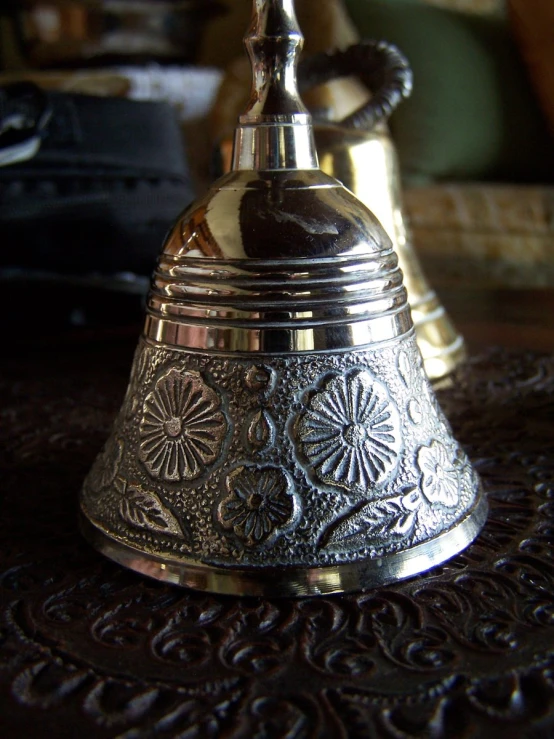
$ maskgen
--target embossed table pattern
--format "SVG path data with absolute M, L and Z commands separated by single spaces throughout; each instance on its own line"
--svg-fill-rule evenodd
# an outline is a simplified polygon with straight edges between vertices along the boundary
M 235 599 L 181 590 L 128 572 L 95 553 L 79 536 L 76 525 L 77 491 L 107 433 L 125 390 L 134 342 L 110 340 L 67 347 L 18 347 L 5 364 L 1 386 L 2 444 L 0 573 L 0 735 L 35 737 L 262 737 L 553 737 L 554 733 L 554 356 L 512 349 L 482 351 L 457 372 L 451 384 L 437 393 L 455 432 L 483 479 L 492 509 L 483 533 L 466 552 L 426 576 L 357 596 L 302 600 Z

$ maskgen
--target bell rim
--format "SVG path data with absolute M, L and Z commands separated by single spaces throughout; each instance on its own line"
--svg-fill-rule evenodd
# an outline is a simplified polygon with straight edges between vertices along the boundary
M 481 532 L 487 518 L 488 504 L 484 491 L 480 489 L 473 504 L 464 517 L 447 530 L 404 551 L 342 564 L 311 567 L 290 566 L 253 567 L 217 566 L 195 560 L 150 554 L 117 540 L 91 519 L 81 507 L 79 517 L 79 526 L 84 537 L 96 550 L 113 561 L 138 573 L 154 579 L 194 590 L 233 596 L 279 598 L 325 596 L 358 592 L 401 581 L 427 572 L 432 568 L 444 563 L 467 548 Z

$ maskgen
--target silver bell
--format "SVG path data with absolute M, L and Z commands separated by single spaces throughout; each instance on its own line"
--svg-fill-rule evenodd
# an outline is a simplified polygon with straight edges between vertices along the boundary
M 291 0 L 255 0 L 252 25 L 246 41 L 255 74 L 250 106 L 237 127 L 232 171 L 181 216 L 167 239 L 152 282 L 144 331 L 137 350 L 127 393 L 111 435 L 84 483 L 81 499 L 83 532 L 102 553 L 137 571 L 186 586 L 222 593 L 279 596 L 313 595 L 363 589 L 419 573 L 457 553 L 471 542 L 485 521 L 486 505 L 476 473 L 452 434 L 425 375 L 397 259 L 388 236 L 370 211 L 339 183 L 319 170 L 310 119 L 296 91 L 296 61 L 302 42 Z

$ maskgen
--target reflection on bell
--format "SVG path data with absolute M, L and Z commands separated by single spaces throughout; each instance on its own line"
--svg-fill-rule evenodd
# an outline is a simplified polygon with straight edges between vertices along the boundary
M 184 213 L 167 239 L 151 287 L 144 333 L 137 350 L 127 393 L 111 435 L 84 483 L 81 499 L 83 532 L 101 552 L 134 570 L 178 584 L 221 593 L 281 596 L 311 595 L 358 590 L 417 574 L 457 553 L 473 540 L 485 520 L 486 506 L 476 474 L 448 427 L 424 372 L 396 255 L 379 222 L 347 189 L 318 169 L 310 120 L 296 92 L 295 65 L 301 41 L 290 0 L 255 0 L 252 26 L 246 41 L 256 74 L 250 106 L 237 128 L 232 172 L 216 182 L 207 195 Z

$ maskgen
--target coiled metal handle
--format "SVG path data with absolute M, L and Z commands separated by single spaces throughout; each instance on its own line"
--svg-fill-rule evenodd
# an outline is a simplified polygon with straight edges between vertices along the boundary
M 378 123 L 387 119 L 402 100 L 407 98 L 411 94 L 413 76 L 408 61 L 396 46 L 384 41 L 365 41 L 343 50 L 321 53 L 302 60 L 299 66 L 299 87 L 301 92 L 337 78 L 354 75 L 360 77 L 372 94 L 371 100 L 337 123 L 344 127 L 370 131 Z

